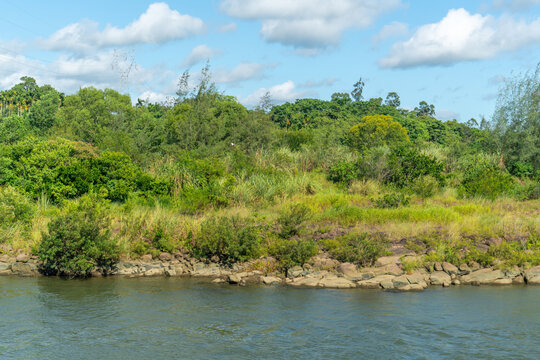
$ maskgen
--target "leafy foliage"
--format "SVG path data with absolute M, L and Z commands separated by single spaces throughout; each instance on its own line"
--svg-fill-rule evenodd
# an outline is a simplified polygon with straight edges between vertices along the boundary
M 84 277 L 89 276 L 91 271 L 97 267 L 108 268 L 112 267 L 118 259 L 118 248 L 115 242 L 110 236 L 108 228 L 108 220 L 104 213 L 102 208 L 95 198 L 86 197 L 81 199 L 79 204 L 52 220 L 48 227 L 48 233 L 43 234 L 43 238 L 38 250 L 38 257 L 42 260 L 45 273 L 73 277 Z
M 342 262 L 349 262 L 358 264 L 362 266 L 370 266 L 380 257 L 388 254 L 387 247 L 387 241 L 381 234 L 373 235 L 366 233 L 360 234 L 350 234 L 337 238 L 326 240 L 323 245 L 324 249 L 334 258 Z

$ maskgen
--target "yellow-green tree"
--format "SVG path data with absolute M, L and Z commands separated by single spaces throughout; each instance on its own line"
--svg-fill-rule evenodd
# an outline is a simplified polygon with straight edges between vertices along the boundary
M 406 130 L 398 122 L 394 121 L 392 117 L 387 115 L 374 115 L 370 116 L 364 116 L 359 123 L 351 128 L 347 136 L 347 142 L 349 146 L 360 151 L 374 147 L 385 145 L 392 145 L 404 142 L 409 140 Z

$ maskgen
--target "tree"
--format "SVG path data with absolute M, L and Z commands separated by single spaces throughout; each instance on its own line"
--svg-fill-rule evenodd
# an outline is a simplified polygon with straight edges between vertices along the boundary
M 336 103 L 340 105 L 341 106 L 346 105 L 351 103 L 351 99 L 348 93 L 333 93 L 331 97 L 331 101 Z
M 271 95 L 269 91 L 266 91 L 264 95 L 260 98 L 259 103 L 257 107 L 257 110 L 260 110 L 266 113 L 270 111 L 272 107 L 272 102 Z
M 435 109 L 434 105 L 430 104 L 429 104 L 425 101 L 421 101 L 418 108 L 417 106 L 414 110 L 417 116 L 429 116 L 433 117 L 435 114 Z
M 385 100 L 385 104 L 389 106 L 391 106 L 397 108 L 400 106 L 400 100 L 399 95 L 395 92 L 389 92 Z
M 391 116 L 383 115 L 375 115 L 371 116 L 366 116 L 362 118 L 361 122 L 351 128 L 347 136 L 347 142 L 350 147 L 359 150 L 363 150 L 382 145 L 395 145 L 409 140 L 406 130 L 397 122 L 393 120 Z
M 498 150 L 505 165 L 512 174 L 519 176 L 540 176 L 540 62 L 534 71 L 529 72 L 522 76 L 518 76 L 512 79 L 508 79 L 498 97 L 496 109 L 493 118 L 493 129 L 497 140 Z
M 365 85 L 364 79 L 360 78 L 359 79 L 353 86 L 353 89 L 351 93 L 352 96 L 354 100 L 358 102 L 359 101 L 363 98 L 363 89 Z

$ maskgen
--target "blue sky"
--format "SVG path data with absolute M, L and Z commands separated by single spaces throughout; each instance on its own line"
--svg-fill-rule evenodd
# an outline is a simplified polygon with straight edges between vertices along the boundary
M 139 0 L 123 1 L 54 1 L 2 0 L 0 15 L 0 89 L 11 88 L 21 76 L 31 75 L 41 84 L 48 83 L 69 94 L 84 86 L 109 87 L 152 101 L 163 101 L 174 94 L 179 76 L 187 69 L 192 74 L 191 79 L 195 82 L 202 66 L 209 60 L 214 79 L 220 91 L 235 96 L 248 107 L 254 106 L 268 90 L 275 104 L 306 97 L 329 99 L 333 92 L 348 92 L 361 76 L 365 81 L 364 97 L 385 97 L 388 92 L 395 91 L 400 95 L 403 108 L 413 108 L 422 100 L 435 104 L 438 118 L 465 121 L 472 117 L 491 116 L 495 106 L 497 92 L 506 79 L 534 68 L 540 60 L 540 0 L 435 1 L 431 0 L 220 0 L 195 1 L 181 0 L 157 2 Z

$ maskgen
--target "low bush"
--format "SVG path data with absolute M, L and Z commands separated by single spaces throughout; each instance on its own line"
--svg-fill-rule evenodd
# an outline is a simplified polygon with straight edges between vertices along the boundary
M 118 259 L 119 252 L 116 243 L 111 237 L 108 228 L 108 219 L 96 198 L 83 197 L 77 205 L 67 209 L 66 213 L 60 215 L 52 220 L 48 226 L 48 233 L 43 234 L 41 243 L 38 249 L 38 255 L 43 264 L 43 268 L 46 274 L 73 277 L 84 277 L 89 276 L 91 271 L 97 267 L 107 268 L 113 266 Z
M 406 206 L 410 203 L 410 198 L 401 193 L 388 193 L 379 198 L 371 200 L 377 208 L 397 208 L 401 206 Z
M 192 237 L 189 242 L 190 249 L 195 257 L 209 259 L 215 256 L 223 263 L 230 264 L 241 261 L 246 261 L 259 256 L 261 252 L 260 244 L 262 236 L 262 231 L 261 227 L 253 223 L 253 221 L 236 216 L 230 217 L 214 217 L 209 218 L 201 223 L 200 233 Z
M 301 266 L 306 263 L 309 259 L 317 254 L 318 250 L 318 246 L 314 241 L 301 239 L 278 239 L 269 247 L 269 253 L 278 260 L 283 271 L 285 271 L 295 266 Z
M 337 162 L 332 165 L 329 170 L 328 175 L 328 179 L 336 183 L 340 183 L 348 185 L 354 180 L 358 178 L 359 174 L 357 165 L 355 162 L 345 161 L 340 161 L 342 162 Z
M 311 211 L 306 205 L 302 204 L 295 204 L 287 210 L 281 214 L 277 221 L 280 229 L 278 235 L 283 238 L 287 239 L 293 236 L 298 235 L 302 228 L 305 221 L 307 221 L 311 216 Z
M 362 233 L 360 234 L 350 234 L 340 237 L 326 240 L 323 245 L 324 250 L 328 251 L 330 256 L 341 262 L 349 262 L 358 264 L 362 266 L 369 266 L 373 264 L 377 258 L 390 254 L 387 249 L 388 241 L 382 234 L 376 234 Z
M 463 179 L 459 188 L 460 195 L 465 197 L 476 196 L 485 197 L 489 199 L 494 199 L 499 196 L 510 191 L 513 184 L 513 180 L 511 176 L 507 171 L 500 169 L 497 165 L 488 163 L 482 163 L 478 164 L 475 164 L 466 169 Z
M 439 189 L 439 182 L 432 176 L 428 175 L 424 175 L 419 177 L 412 183 L 411 190 L 418 195 L 425 199 L 433 196 Z

